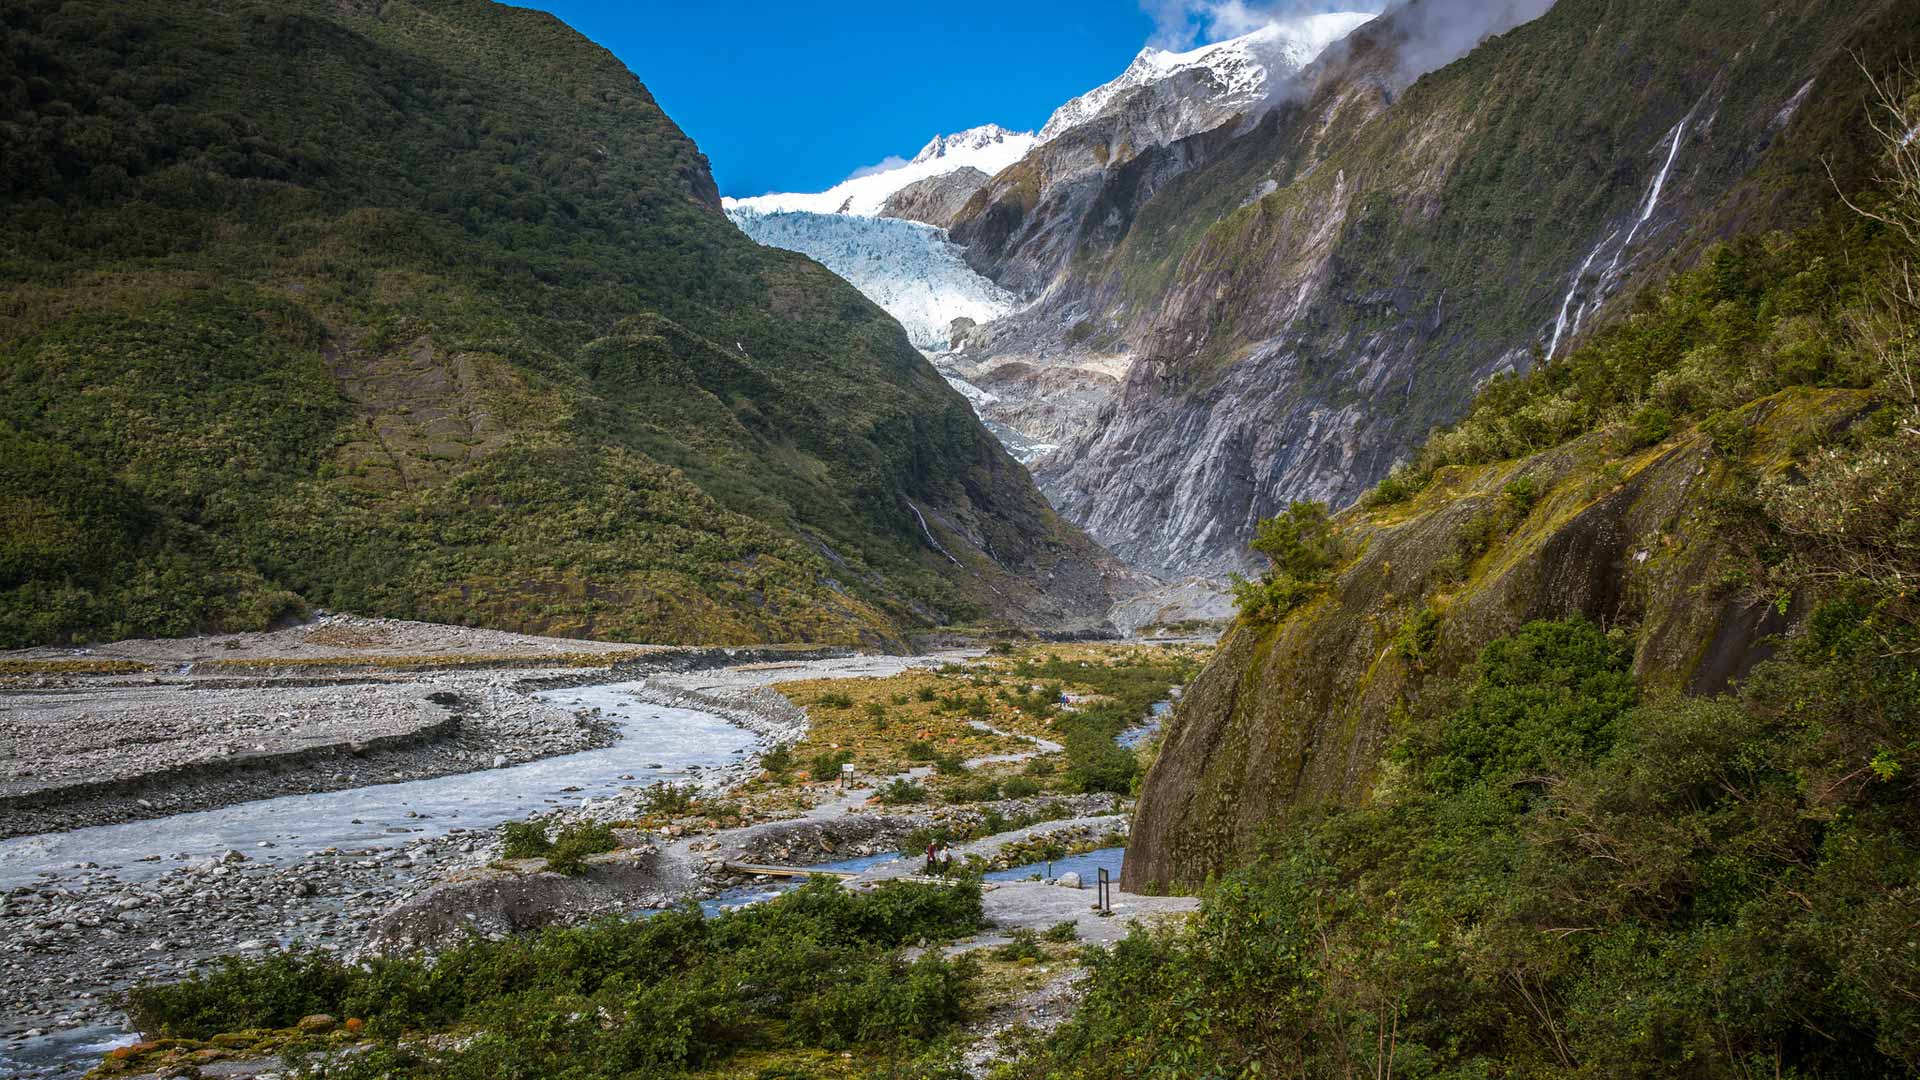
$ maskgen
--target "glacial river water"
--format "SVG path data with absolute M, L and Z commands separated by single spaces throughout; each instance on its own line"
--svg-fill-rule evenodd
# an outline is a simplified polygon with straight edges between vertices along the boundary
M 597 708 L 619 726 L 622 736 L 613 746 L 484 772 L 251 802 L 202 812 L 0 841 L 0 890 L 28 883 L 90 863 L 127 881 L 152 879 L 183 859 L 206 859 L 236 849 L 258 862 L 298 862 L 315 848 L 380 848 L 457 829 L 492 829 L 497 823 L 650 782 L 681 782 L 737 761 L 755 749 L 755 735 L 710 713 L 645 704 L 632 695 L 642 684 L 630 682 L 541 692 L 535 697 L 570 710 Z M 58 1031 L 0 1050 L 0 1078 L 79 1076 L 109 1050 L 134 1040 L 131 1034 L 111 1027 L 89 1026 Z
M 485 829 L 556 806 L 612 795 L 620 789 L 650 782 L 680 782 L 741 759 L 755 748 L 755 735 L 710 713 L 645 704 L 632 695 L 639 682 L 543 691 L 535 697 L 569 709 L 599 708 L 623 733 L 613 746 L 470 774 L 255 801 L 188 814 L 0 841 L 0 890 L 91 862 L 129 882 L 157 877 L 180 860 L 212 858 L 234 849 L 259 862 L 298 862 L 315 848 L 381 848 L 458 829 Z

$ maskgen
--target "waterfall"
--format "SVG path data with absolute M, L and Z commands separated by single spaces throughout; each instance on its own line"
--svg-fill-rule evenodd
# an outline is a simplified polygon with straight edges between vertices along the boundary
M 1568 311 L 1579 290 L 1581 283 L 1594 261 L 1605 247 L 1618 233 L 1617 229 L 1592 249 L 1584 263 L 1574 276 L 1559 312 L 1552 342 L 1545 356 L 1550 360 L 1555 354 L 1568 326 Z M 1584 312 L 1585 303 L 1581 307 Z
M 1669 145 L 1669 152 L 1654 180 L 1634 221 L 1601 274 L 1589 298 L 1573 308 L 1573 302 L 1587 273 L 1598 256 L 1621 232 L 1617 229 L 1591 251 L 1572 281 L 1559 311 L 1551 344 L 1546 354 L 1547 359 L 1552 359 L 1563 339 L 1578 332 L 1586 314 L 1599 308 L 1599 302 L 1620 270 L 1622 262 L 1641 230 L 1656 211 L 1687 131 L 1705 101 L 1704 97 L 1661 141 Z
M 1676 159 L 1687 129 L 1699 107 L 1697 104 L 1694 110 L 1679 122 L 1670 134 L 1671 144 L 1668 156 L 1662 168 L 1656 177 L 1641 213 L 1607 269 L 1602 276 L 1603 283 L 1616 272 L 1624 255 L 1635 239 L 1639 230 L 1650 218 L 1657 208 L 1665 184 Z
M 908 505 L 915 515 L 926 538 L 932 548 L 947 558 L 956 565 L 961 565 L 958 560 L 942 546 L 932 534 L 926 520 L 918 507 L 909 501 Z

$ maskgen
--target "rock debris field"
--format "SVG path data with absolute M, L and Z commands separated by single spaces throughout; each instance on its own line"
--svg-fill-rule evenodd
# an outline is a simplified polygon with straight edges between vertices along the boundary
M 665 648 L 597 644 L 333 615 L 271 634 L 116 644 L 91 650 L 41 649 L 0 655 L 0 1076 L 77 1077 L 108 1047 L 128 1041 L 116 995 L 137 984 L 182 978 L 214 958 L 296 945 L 347 952 L 436 943 L 446 933 L 504 933 L 537 925 L 744 891 L 724 862 L 744 858 L 800 862 L 885 854 L 903 833 L 949 811 L 875 814 L 861 789 L 791 819 L 710 834 L 639 837 L 576 880 L 499 862 L 498 823 L 538 814 L 604 820 L 638 818 L 645 788 L 665 781 L 720 793 L 757 771 L 757 751 L 804 735 L 807 716 L 768 687 L 789 680 L 890 675 L 961 658 L 860 656 L 842 650 Z M 1090 920 L 1083 893 L 1011 883 L 988 901 L 1004 929 L 1078 917 L 1091 940 L 1114 936 L 1126 920 Z M 1060 809 L 1076 816 L 1045 827 L 1082 838 L 1125 827 L 1112 801 L 1076 796 Z M 1127 898 L 1138 915 L 1190 909 L 1191 902 Z M 893 863 L 872 876 L 893 876 L 909 864 Z

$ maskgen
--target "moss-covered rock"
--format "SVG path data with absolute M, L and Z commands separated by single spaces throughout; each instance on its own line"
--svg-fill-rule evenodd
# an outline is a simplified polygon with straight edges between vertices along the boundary
M 1491 465 L 1446 468 L 1415 498 L 1397 505 L 1348 511 L 1335 520 L 1350 557 L 1324 592 L 1273 625 L 1237 622 L 1187 695 L 1142 790 L 1122 885 L 1137 892 L 1191 887 L 1247 856 L 1260 833 L 1303 804 L 1364 802 L 1382 777 L 1382 754 L 1397 721 L 1427 688 L 1441 685 L 1475 659 L 1484 645 L 1535 619 L 1581 616 L 1634 635 L 1634 674 L 1642 687 L 1700 693 L 1721 690 L 1766 655 L 1765 638 L 1786 628 L 1787 612 L 1739 587 L 1743 557 L 1718 523 L 1717 504 L 1759 476 L 1790 468 L 1795 449 L 1844 425 L 1867 407 L 1868 393 L 1794 388 L 1752 403 L 1734 416 L 1752 434 L 1739 461 L 1727 459 L 1707 432 L 1693 427 L 1654 447 L 1621 454 L 1616 433 L 1598 432 L 1533 457 Z

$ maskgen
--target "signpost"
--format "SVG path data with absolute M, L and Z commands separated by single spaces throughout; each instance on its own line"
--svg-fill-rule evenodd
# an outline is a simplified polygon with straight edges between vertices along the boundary
M 852 779 L 855 771 L 855 766 L 851 763 L 843 763 L 840 768 L 840 789 L 845 790 Z
M 1097 909 L 1102 916 L 1108 916 L 1112 915 L 1110 874 L 1106 867 L 1099 867 L 1097 875 Z

